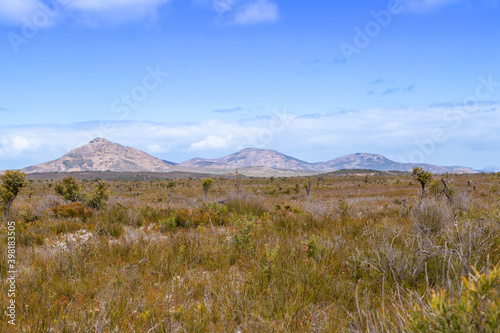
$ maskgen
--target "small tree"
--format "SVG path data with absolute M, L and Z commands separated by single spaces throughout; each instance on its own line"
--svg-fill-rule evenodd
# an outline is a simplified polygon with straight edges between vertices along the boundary
M 21 189 L 27 185 L 26 178 L 26 174 L 18 171 L 7 170 L 0 178 L 1 182 L 0 187 L 0 200 L 4 206 L 4 214 L 6 218 L 8 218 L 10 210 L 12 203 L 19 193 Z
M 310 192 L 312 184 L 312 180 L 309 176 L 307 183 L 304 186 L 305 189 L 307 193 L 307 197 L 309 198 L 310 196 Z
M 430 171 L 426 171 L 421 167 L 414 167 L 412 171 L 412 175 L 414 176 L 414 179 L 420 183 L 422 188 L 422 198 L 424 197 L 425 193 L 425 188 L 427 184 L 429 184 L 432 179 L 432 175 Z
M 58 194 L 64 197 L 64 199 L 73 202 L 82 201 L 83 197 L 82 189 L 77 179 L 73 177 L 66 177 L 57 182 L 54 187 L 54 191 Z
M 205 178 L 207 179 L 203 179 L 202 183 L 202 187 L 204 192 L 206 202 L 207 200 L 208 202 L 208 195 L 207 197 L 208 191 L 212 186 L 214 182 L 213 178 Z

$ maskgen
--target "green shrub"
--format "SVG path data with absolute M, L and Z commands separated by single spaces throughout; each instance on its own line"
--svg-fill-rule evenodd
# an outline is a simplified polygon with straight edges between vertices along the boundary
M 471 275 L 468 279 L 464 278 L 463 285 L 463 291 L 459 298 L 448 298 L 445 290 L 434 292 L 427 306 L 418 306 L 411 318 L 406 331 L 411 332 L 479 332 L 489 333 L 499 332 L 500 328 L 500 266 L 498 266 L 490 272 L 481 274 L 474 270 L 475 275 Z
M 234 237 L 234 243 L 237 249 L 242 252 L 248 253 L 252 253 L 255 248 L 254 231 L 254 218 L 244 218 L 243 220 L 239 220 L 234 223 L 237 227 L 237 232 Z
M 84 197 L 80 184 L 76 178 L 72 177 L 66 177 L 59 181 L 55 184 L 54 189 L 55 193 L 60 195 L 64 197 L 64 199 L 73 202 L 81 201 Z
M 97 181 L 94 187 L 94 192 L 92 197 L 88 204 L 89 204 L 90 207 L 95 209 L 99 209 L 103 208 L 107 201 L 109 196 L 108 193 L 108 186 L 107 182 L 103 181 Z
M 276 268 L 276 260 L 280 246 L 279 248 L 278 244 L 275 248 L 270 248 L 268 244 L 266 244 L 265 249 L 265 262 L 263 270 L 264 275 L 268 278 L 272 278 L 275 274 Z
M 4 216 L 7 217 L 9 216 L 10 210 L 12 203 L 19 193 L 23 187 L 27 186 L 26 178 L 26 174 L 19 171 L 15 171 L 7 170 L 4 174 L 0 176 L 0 203 L 2 203 L 4 207 Z
M 319 259 L 322 247 L 318 244 L 317 239 L 317 237 L 313 235 L 307 241 L 303 243 L 303 248 L 305 255 L 309 258 Z
M 163 232 L 170 231 L 174 230 L 177 226 L 176 216 L 171 216 L 159 222 L 160 226 L 160 231 Z

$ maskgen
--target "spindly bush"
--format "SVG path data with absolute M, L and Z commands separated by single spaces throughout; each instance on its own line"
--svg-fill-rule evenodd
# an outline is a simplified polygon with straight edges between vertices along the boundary
M 208 202 L 208 193 L 209 189 L 213 186 L 214 181 L 213 178 L 207 178 L 202 180 L 202 186 L 206 202 L 207 200 Z

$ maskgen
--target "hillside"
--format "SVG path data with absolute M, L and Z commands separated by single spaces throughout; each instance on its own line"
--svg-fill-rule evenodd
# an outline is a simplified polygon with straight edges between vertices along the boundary
M 314 169 L 310 163 L 300 160 L 273 150 L 251 148 L 247 148 L 233 154 L 223 157 L 215 159 L 208 159 L 194 158 L 179 164 L 179 166 L 206 168 L 216 168 L 231 169 L 255 166 L 259 166 L 276 169 L 297 171 L 314 170 Z
M 29 173 L 54 172 L 71 172 L 94 171 L 114 171 L 118 172 L 133 171 L 166 172 L 170 170 L 172 164 L 161 160 L 137 149 L 114 143 L 102 138 L 96 138 L 86 145 L 73 150 L 56 160 L 26 168 L 22 171 Z
M 393 161 L 381 155 L 365 153 L 356 153 L 336 158 L 326 162 L 320 162 L 314 164 L 316 170 L 328 172 L 344 169 L 368 169 L 382 171 L 412 171 L 413 167 L 422 167 L 425 169 L 434 173 L 474 173 L 478 172 L 471 168 L 458 166 L 454 166 L 448 167 L 422 163 L 402 163 Z

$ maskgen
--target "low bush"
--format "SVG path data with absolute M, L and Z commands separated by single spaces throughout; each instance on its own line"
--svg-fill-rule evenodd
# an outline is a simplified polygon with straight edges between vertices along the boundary
M 64 204 L 54 207 L 51 211 L 55 214 L 60 217 L 69 218 L 79 218 L 85 220 L 89 218 L 93 215 L 92 211 L 88 209 L 78 202 L 68 204 Z

